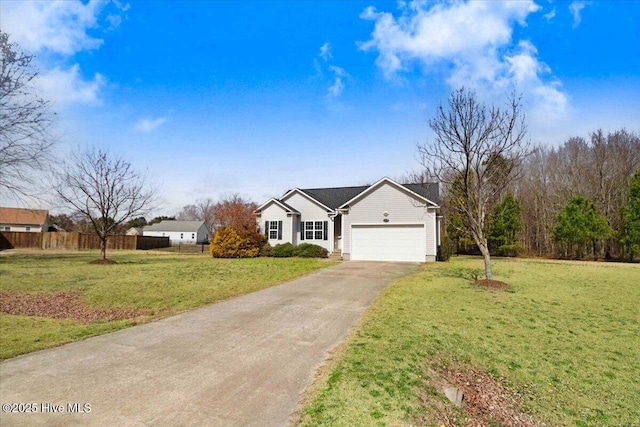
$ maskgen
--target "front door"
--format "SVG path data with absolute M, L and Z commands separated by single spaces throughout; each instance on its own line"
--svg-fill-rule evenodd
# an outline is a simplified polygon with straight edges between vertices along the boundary
M 342 229 L 342 215 L 337 215 L 333 221 L 334 227 L 334 231 L 333 235 L 334 237 L 334 241 L 333 250 L 341 252 L 342 248 L 342 235 L 341 237 Z

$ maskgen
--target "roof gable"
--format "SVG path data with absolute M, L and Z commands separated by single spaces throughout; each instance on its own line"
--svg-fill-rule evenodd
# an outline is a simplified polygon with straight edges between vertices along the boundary
M 329 212 L 335 210 L 313 196 L 298 188 L 293 188 L 295 189 L 290 190 L 281 197 L 280 200 L 283 201 L 288 198 L 289 198 L 294 194 L 299 194 L 303 197 L 309 200 L 323 209 Z
M 259 213 L 265 209 L 271 204 L 275 204 L 279 206 L 288 213 L 299 214 L 299 211 L 284 202 L 280 200 L 275 198 L 272 198 L 257 208 L 254 212 L 255 213 Z
M 47 210 L 26 209 L 20 208 L 16 208 L 0 207 L 0 223 L 6 224 L 27 225 L 43 225 L 47 222 L 48 212 Z
M 340 208 L 346 208 L 350 205 L 365 197 L 376 189 L 385 184 L 388 184 L 401 190 L 409 193 L 410 195 L 419 200 L 434 207 L 438 207 L 438 204 L 429 198 L 429 195 L 433 196 L 438 194 L 438 184 L 400 184 L 389 178 L 385 177 L 374 184 L 366 188 L 366 189 L 340 205 Z

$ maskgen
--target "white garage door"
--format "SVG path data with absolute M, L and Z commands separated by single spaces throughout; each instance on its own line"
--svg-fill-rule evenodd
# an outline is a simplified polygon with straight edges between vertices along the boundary
M 351 260 L 392 261 L 425 262 L 426 250 L 426 236 L 424 224 L 396 225 L 352 225 L 351 234 Z

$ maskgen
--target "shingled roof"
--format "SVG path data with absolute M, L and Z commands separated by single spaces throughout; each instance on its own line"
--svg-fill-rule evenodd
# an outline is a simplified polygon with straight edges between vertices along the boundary
M 167 220 L 162 221 L 145 227 L 144 226 L 143 231 L 149 231 L 172 232 L 197 232 L 200 227 L 204 224 L 204 221 L 189 221 Z
M 48 212 L 47 210 L 28 209 L 18 208 L 0 207 L 0 223 L 4 224 L 25 225 L 36 225 L 40 226 L 45 224 L 47 220 Z
M 425 184 L 417 183 L 413 183 L 409 184 L 401 184 L 406 188 L 426 198 L 430 201 L 440 206 L 439 183 L 423 183 Z
M 352 187 L 338 187 L 328 188 L 302 189 L 300 190 L 331 209 L 336 209 L 370 187 L 371 186 L 356 186 Z M 401 184 L 404 187 L 426 198 L 436 204 L 440 205 L 439 186 L 437 183 L 427 183 L 423 184 L 417 183 Z
M 336 209 L 346 202 L 359 194 L 370 186 L 355 186 L 353 187 L 340 187 L 328 188 L 306 189 L 302 189 L 300 190 L 331 209 Z

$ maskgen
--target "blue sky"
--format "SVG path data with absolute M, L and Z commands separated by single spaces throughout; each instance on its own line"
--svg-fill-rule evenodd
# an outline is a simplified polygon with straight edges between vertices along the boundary
M 513 88 L 522 93 L 532 143 L 554 146 L 575 135 L 585 137 L 597 128 L 640 130 L 640 1 L 476 1 L 472 2 L 294 1 L 45 1 L 3 0 L 0 4 L 0 27 L 36 58 L 41 74 L 38 85 L 57 111 L 56 133 L 61 136 L 58 151 L 61 156 L 77 147 L 97 145 L 125 157 L 161 186 L 162 203 L 155 214 L 171 214 L 199 198 L 218 198 L 227 193 L 240 193 L 259 203 L 290 188 L 360 185 L 374 182 L 384 176 L 396 178 L 418 168 L 415 145 L 432 137 L 427 121 L 452 90 L 462 85 L 476 91 L 485 102 L 501 104 Z

